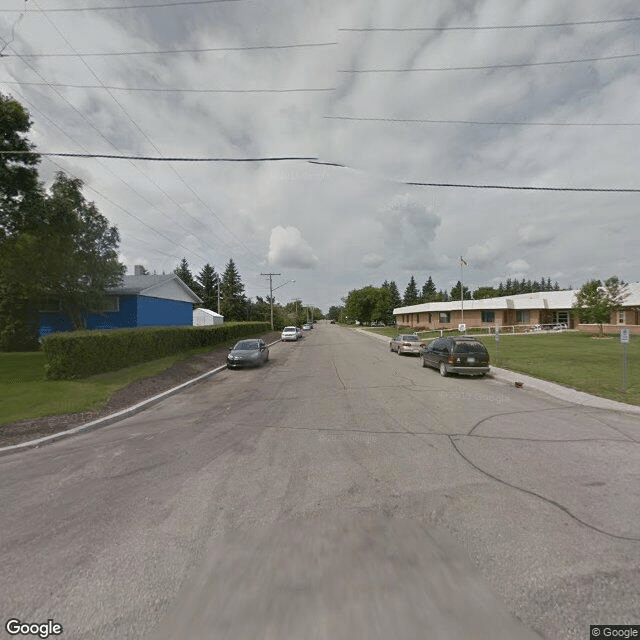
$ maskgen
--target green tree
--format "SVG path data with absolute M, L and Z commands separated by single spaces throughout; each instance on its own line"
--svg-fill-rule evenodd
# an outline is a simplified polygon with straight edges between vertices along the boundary
M 230 259 L 221 278 L 220 292 L 221 298 L 221 313 L 227 321 L 243 321 L 246 317 L 246 312 L 247 302 L 244 293 L 244 285 L 233 260 L 234 259 Z
M 463 294 L 465 300 L 471 300 L 471 295 L 470 291 L 467 287 L 462 285 L 460 279 L 456 284 L 451 290 L 450 295 L 451 300 L 461 300 L 461 287 L 463 287 Z
M 32 220 L 30 214 L 41 209 L 42 203 L 43 191 L 38 179 L 37 167 L 41 157 L 33 153 L 34 145 L 28 141 L 27 135 L 32 124 L 28 112 L 15 100 L 0 93 L 0 157 L 0 242 L 6 237 L 37 225 L 37 218 Z
M 44 191 L 38 180 L 37 166 L 41 157 L 31 152 L 34 147 L 26 138 L 32 124 L 28 112 L 14 99 L 0 93 L 0 177 L 0 350 L 33 350 L 38 348 L 38 315 L 36 301 L 39 283 L 31 275 L 40 264 L 37 254 L 29 254 L 28 250 L 33 246 L 33 238 L 20 236 L 26 232 L 38 232 L 44 213 Z M 18 278 L 11 278 L 14 273 Z
M 340 315 L 344 308 L 340 306 L 334 305 L 335 306 L 330 306 L 327 316 L 328 319 L 336 321 L 336 322 L 340 320 Z
M 599 336 L 603 335 L 603 325 L 609 323 L 613 313 L 622 309 L 624 301 L 629 295 L 627 285 L 614 275 L 607 279 L 603 286 L 600 280 L 591 280 L 584 284 L 578 292 L 573 307 L 573 313 L 582 323 L 597 324 L 599 329 Z
M 386 304 L 382 308 L 381 295 L 385 296 L 389 294 L 382 287 L 378 288 L 371 285 L 358 289 L 350 291 L 346 299 L 345 308 L 346 316 L 351 320 L 358 320 L 363 323 L 367 324 L 377 318 L 373 315 L 383 314 L 386 308 Z
M 435 301 L 437 294 L 437 290 L 431 276 L 429 276 L 428 279 L 423 286 L 421 291 L 420 302 L 426 303 Z
M 179 265 L 175 268 L 173 273 L 179 277 L 182 281 L 185 284 L 201 298 L 202 289 L 200 285 L 196 280 L 191 272 L 187 259 L 183 257 Z
M 486 286 L 484 287 L 480 287 L 476 289 L 473 293 L 473 299 L 480 300 L 478 299 L 483 299 L 495 297 L 501 295 L 498 290 L 493 287 Z
M 110 226 L 107 218 L 100 214 L 94 203 L 86 201 L 82 193 L 83 182 L 78 178 L 71 178 L 59 171 L 46 199 L 47 229 L 35 237 L 35 246 L 40 247 L 39 255 L 43 260 L 38 276 L 44 293 L 56 296 L 60 299 L 62 311 L 69 317 L 76 329 L 86 328 L 87 315 L 92 312 L 100 312 L 104 307 L 106 289 L 117 286 L 121 281 L 126 269 L 118 260 L 119 233 L 115 226 Z
M 198 294 L 203 301 L 204 308 L 218 311 L 217 293 L 218 275 L 211 264 L 207 263 L 203 267 L 195 279 L 199 289 Z
M 415 305 L 419 303 L 419 295 L 417 285 L 414 276 L 412 275 L 408 284 L 405 290 L 403 300 L 403 306 L 408 306 Z

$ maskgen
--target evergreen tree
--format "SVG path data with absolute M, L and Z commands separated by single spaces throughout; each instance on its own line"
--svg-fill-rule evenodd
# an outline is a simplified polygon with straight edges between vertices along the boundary
M 387 313 L 386 324 L 395 324 L 395 317 L 393 313 L 393 310 L 402 306 L 403 306 L 401 297 L 396 283 L 393 280 L 388 283 L 389 299 Z
M 182 281 L 185 284 L 195 293 L 200 296 L 201 288 L 194 278 L 190 270 L 189 265 L 187 259 L 183 257 L 178 267 L 174 270 L 174 274 L 178 276 Z
M 196 278 L 200 288 L 200 292 L 197 294 L 202 298 L 204 308 L 217 311 L 218 310 L 217 293 L 218 275 L 211 264 L 206 263 Z
M 244 285 L 241 280 L 233 259 L 229 259 L 221 280 L 220 290 L 221 298 L 221 313 L 225 318 L 226 321 L 240 321 L 245 319 L 246 315 L 246 298 L 244 294 Z
M 461 290 L 462 284 L 459 279 L 456 284 L 451 290 L 450 295 L 451 300 L 461 300 Z M 469 289 L 465 286 L 463 287 L 464 295 L 464 299 L 467 300 L 471 299 L 471 295 Z
M 414 305 L 419 303 L 419 295 L 417 285 L 414 276 L 412 275 L 408 284 L 405 290 L 403 301 L 403 306 L 409 306 Z
M 498 291 L 498 296 L 500 296 L 500 297 L 505 295 L 505 287 L 501 280 L 500 284 L 499 282 Z
M 435 301 L 437 295 L 437 291 L 434 283 L 430 275 L 428 279 L 425 283 L 422 288 L 420 299 L 421 302 L 426 303 Z

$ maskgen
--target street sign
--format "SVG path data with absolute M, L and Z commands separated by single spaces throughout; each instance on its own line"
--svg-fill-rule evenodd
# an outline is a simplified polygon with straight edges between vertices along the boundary
M 466 324 L 464 323 L 460 323 L 458 326 L 459 333 L 460 332 L 465 332 L 466 330 Z
M 625 327 L 622 327 L 619 334 L 620 338 L 620 342 L 622 346 L 622 391 L 626 394 L 627 378 L 627 346 L 629 342 L 629 328 Z

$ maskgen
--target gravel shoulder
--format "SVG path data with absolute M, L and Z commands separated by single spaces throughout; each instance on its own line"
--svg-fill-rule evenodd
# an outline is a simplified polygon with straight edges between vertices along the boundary
M 199 354 L 181 362 L 176 363 L 160 374 L 138 380 L 116 391 L 109 399 L 103 408 L 99 410 L 57 415 L 25 420 L 7 424 L 0 427 L 0 448 L 55 434 L 73 427 L 84 424 L 124 409 L 190 380 L 206 372 L 226 364 L 228 347 L 217 347 L 206 353 Z M 280 332 L 271 332 L 260 337 L 268 344 L 280 339 Z

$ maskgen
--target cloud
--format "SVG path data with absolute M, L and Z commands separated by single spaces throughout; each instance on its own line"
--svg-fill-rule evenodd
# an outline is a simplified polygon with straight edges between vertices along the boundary
M 527 246 L 535 246 L 549 243 L 554 237 L 554 231 L 547 226 L 544 227 L 532 225 L 528 225 L 518 229 L 518 243 Z
M 412 270 L 427 269 L 438 261 L 429 246 L 435 238 L 437 230 L 441 223 L 441 219 L 434 211 L 435 206 L 432 202 L 426 203 L 409 193 L 402 193 L 394 196 L 388 204 L 382 208 L 377 218 L 384 232 L 384 240 L 390 251 L 394 254 L 403 268 Z
M 284 227 L 280 226 L 276 226 L 271 231 L 268 256 L 269 265 L 293 268 L 310 269 L 316 266 L 319 260 L 308 243 L 304 239 L 299 229 L 295 227 L 291 226 Z
M 370 268 L 376 268 L 380 266 L 385 262 L 384 257 L 379 254 L 375 253 L 369 253 L 363 256 L 362 261 L 363 266 Z
M 517 259 L 507 264 L 510 271 L 515 272 L 523 272 L 525 273 L 529 271 L 530 265 L 523 259 Z
M 465 256 L 470 265 L 481 267 L 485 266 L 492 262 L 494 262 L 500 253 L 500 247 L 498 237 L 492 237 L 483 243 L 475 244 L 467 248 Z

